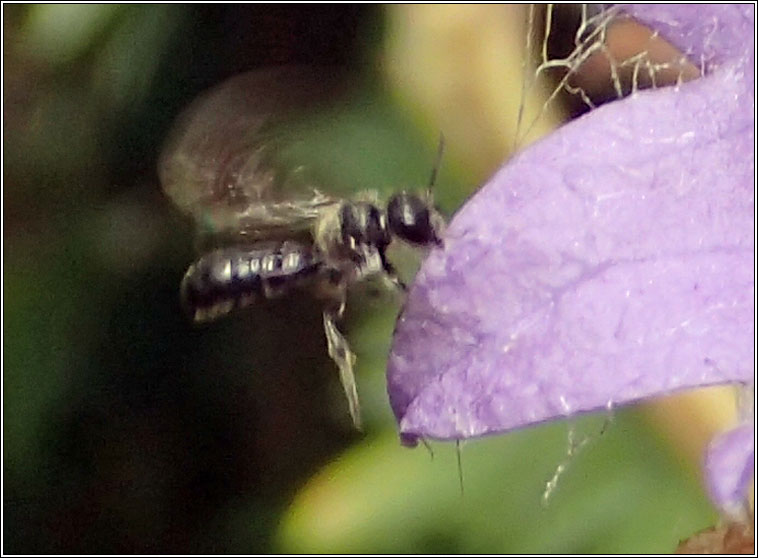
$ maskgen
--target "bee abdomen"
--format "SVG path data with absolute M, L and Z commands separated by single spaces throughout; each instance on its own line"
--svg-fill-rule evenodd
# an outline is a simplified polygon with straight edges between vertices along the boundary
M 183 279 L 181 287 L 182 302 L 193 320 L 197 322 L 213 320 L 230 312 L 235 309 L 247 306 L 259 299 L 276 297 L 317 278 L 322 265 L 309 246 L 291 242 L 262 247 L 254 245 L 217 249 L 206 254 L 189 267 Z

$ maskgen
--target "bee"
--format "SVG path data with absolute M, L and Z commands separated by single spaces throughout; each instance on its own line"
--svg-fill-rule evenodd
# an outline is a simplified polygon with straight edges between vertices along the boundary
M 391 196 L 385 206 L 374 196 L 366 194 L 354 199 L 326 195 L 312 184 L 298 183 L 299 169 L 288 169 L 283 131 L 304 112 L 316 110 L 340 96 L 342 80 L 332 70 L 290 67 L 252 71 L 232 78 L 198 98 L 179 118 L 160 156 L 159 175 L 163 190 L 178 208 L 196 220 L 200 256 L 188 267 L 180 286 L 181 301 L 193 322 L 208 322 L 264 299 L 280 297 L 302 289 L 312 292 L 323 305 L 323 322 L 329 355 L 337 365 L 353 422 L 360 429 L 360 409 L 353 370 L 355 356 L 337 325 L 344 314 L 347 289 L 352 285 L 376 276 L 400 291 L 406 289 L 386 255 L 387 248 L 395 238 L 417 247 L 441 245 L 445 221 L 433 204 L 431 191 L 444 147 L 441 138 L 429 185 L 423 194 L 402 191 Z

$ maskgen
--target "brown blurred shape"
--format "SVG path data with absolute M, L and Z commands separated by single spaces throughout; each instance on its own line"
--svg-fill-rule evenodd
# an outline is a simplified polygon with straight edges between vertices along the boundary
M 611 65 L 615 66 L 622 91 L 625 95 L 634 90 L 671 85 L 692 80 L 700 76 L 700 70 L 688 60 L 683 53 L 649 28 L 630 18 L 619 18 L 608 26 L 604 48 L 591 55 L 577 70 L 570 80 L 572 86 L 582 88 L 591 98 L 616 96 L 611 79 Z
M 746 523 L 732 523 L 704 530 L 681 542 L 674 553 L 678 554 L 755 554 L 754 537 L 754 525 Z

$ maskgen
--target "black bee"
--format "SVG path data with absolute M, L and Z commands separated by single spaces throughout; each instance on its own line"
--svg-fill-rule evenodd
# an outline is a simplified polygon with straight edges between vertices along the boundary
M 442 151 L 442 140 L 428 190 L 422 195 L 404 192 L 393 195 L 384 207 L 374 198 L 351 200 L 328 196 L 309 185 L 291 191 L 298 172 L 288 174 L 282 159 L 281 130 L 303 110 L 312 110 L 325 100 L 333 103 L 341 82 L 330 71 L 288 67 L 251 72 L 231 79 L 197 99 L 180 118 L 160 158 L 159 171 L 163 189 L 177 206 L 196 220 L 203 243 L 202 254 L 188 269 L 181 283 L 181 301 L 194 322 L 210 321 L 263 298 L 284 296 L 296 289 L 308 289 L 324 302 L 323 319 L 329 354 L 338 367 L 354 424 L 360 427 L 360 412 L 353 370 L 355 357 L 336 324 L 344 313 L 347 287 L 375 275 L 397 287 L 404 289 L 385 253 L 394 238 L 419 246 L 441 245 L 444 220 L 434 207 L 430 193 Z

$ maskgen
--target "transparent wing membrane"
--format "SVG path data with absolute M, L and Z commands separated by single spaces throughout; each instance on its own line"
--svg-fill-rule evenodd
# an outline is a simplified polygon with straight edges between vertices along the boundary
M 342 81 L 335 70 L 298 67 L 282 67 L 249 72 L 232 78 L 201 96 L 181 115 L 166 144 L 159 161 L 159 173 L 163 190 L 179 209 L 195 218 L 202 233 L 245 231 L 249 238 L 284 225 L 293 228 L 307 228 L 323 207 L 335 201 L 316 191 L 316 185 L 309 182 L 304 169 L 282 159 L 286 146 L 299 140 L 290 134 L 290 124 L 304 114 L 320 110 L 325 102 L 333 103 L 341 90 Z

